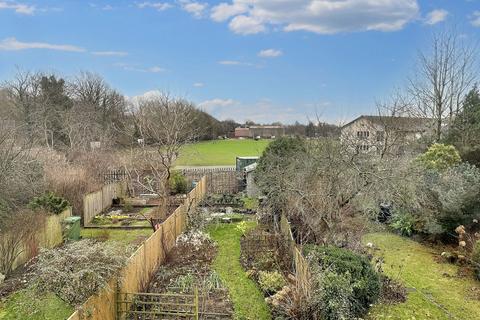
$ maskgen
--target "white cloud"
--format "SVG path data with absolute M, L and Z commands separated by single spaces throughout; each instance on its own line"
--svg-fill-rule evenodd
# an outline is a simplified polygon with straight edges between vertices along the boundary
M 171 4 L 164 2 L 144 2 L 140 3 L 137 3 L 137 7 L 141 9 L 148 8 L 152 8 L 157 10 L 158 11 L 163 11 L 173 7 Z
M 21 42 L 14 38 L 6 38 L 0 42 L 0 51 L 15 51 L 33 49 L 42 49 L 63 51 L 78 52 L 84 52 L 87 51 L 83 48 L 71 45 L 60 44 L 62 45 L 37 42 Z
M 425 19 L 425 24 L 430 25 L 434 25 L 441 22 L 445 21 L 447 17 L 449 14 L 449 12 L 443 9 L 437 9 L 428 13 Z
M 232 106 L 238 104 L 238 102 L 232 99 L 228 99 L 214 98 L 216 99 L 207 100 L 200 103 L 198 105 L 199 108 L 205 110 L 211 110 L 214 108 L 222 107 L 221 108 Z
M 35 6 L 31 5 L 28 5 L 10 1 L 0 1 L 0 10 L 4 9 L 8 9 L 13 10 L 17 13 L 20 14 L 28 15 L 32 15 L 34 14 L 36 10 Z
M 266 50 L 261 50 L 258 54 L 259 57 L 267 58 L 271 58 L 278 57 L 284 54 L 283 53 L 281 50 L 273 49 L 264 49 Z
M 96 51 L 92 52 L 93 55 L 102 56 L 127 56 L 128 54 L 128 52 L 118 51 Z
M 471 24 L 475 27 L 480 27 L 480 11 L 474 11 L 471 17 L 471 21 L 470 19 Z
M 266 28 L 262 21 L 254 17 L 243 15 L 238 15 L 233 18 L 229 24 L 229 28 L 235 33 L 245 35 L 261 33 L 266 31 Z
M 167 70 L 163 68 L 158 66 L 146 67 L 139 67 L 134 65 L 123 63 L 117 63 L 113 65 L 121 68 L 124 70 L 129 71 L 133 71 L 147 73 L 161 73 L 166 71 Z
M 222 3 L 212 8 L 211 14 L 210 16 L 212 20 L 219 22 L 225 21 L 229 19 L 230 17 L 241 14 L 245 13 L 248 11 L 248 7 L 246 4 L 242 3 L 234 3 L 230 5 L 226 3 Z
M 394 31 L 402 29 L 406 24 L 416 19 L 419 13 L 419 6 L 416 0 L 279 0 L 230 0 L 229 3 L 222 3 L 212 8 L 211 18 L 215 21 L 224 21 L 233 17 L 229 25 L 232 31 L 241 34 L 253 34 L 267 31 L 267 27 L 279 27 L 286 31 L 307 31 L 322 34 L 333 34 L 343 32 L 368 31 L 372 30 L 379 31 Z
M 208 6 L 208 4 L 187 0 L 181 0 L 180 3 L 183 10 L 191 14 L 195 17 L 197 18 L 201 18 L 204 14 L 204 13 Z
M 230 66 L 254 66 L 254 64 L 248 62 L 244 62 L 235 60 L 220 60 L 222 61 L 218 61 L 218 64 Z
M 205 85 L 205 84 L 201 82 L 197 82 L 193 84 L 194 87 L 199 88 L 204 87 Z

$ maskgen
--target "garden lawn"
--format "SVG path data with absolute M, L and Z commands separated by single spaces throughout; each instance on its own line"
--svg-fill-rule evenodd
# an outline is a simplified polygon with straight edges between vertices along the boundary
M 138 229 L 118 229 L 86 228 L 81 229 L 81 237 L 85 239 L 96 239 L 110 241 L 114 242 L 119 243 L 126 246 L 131 245 L 139 245 L 145 240 L 149 238 L 153 233 L 152 228 Z
M 218 140 L 201 142 L 184 146 L 181 150 L 180 155 L 175 164 L 178 166 L 212 166 L 235 165 L 237 155 L 238 156 L 260 156 L 271 140 L 254 140 L 246 139 L 244 140 Z
M 12 294 L 3 305 L 0 302 L 0 320 L 54 320 L 67 319 L 74 311 L 75 309 L 52 293 L 40 297 L 36 292 L 26 289 Z
M 379 304 L 373 307 L 370 313 L 369 319 L 414 319 L 418 320 L 427 319 L 480 319 L 480 283 L 468 276 L 464 278 L 457 277 L 458 266 L 436 262 L 434 258 L 438 253 L 431 248 L 403 237 L 387 233 L 375 233 L 366 235 L 363 240 L 366 243 L 370 242 L 381 250 L 375 255 L 383 255 L 385 263 L 383 268 L 386 274 L 392 278 L 401 282 L 407 287 L 409 292 L 407 302 L 394 305 L 385 305 Z M 476 293 L 477 299 L 473 298 Z
M 242 233 L 237 228 L 238 223 L 230 224 L 218 224 L 210 226 L 208 231 L 211 236 L 218 244 L 218 253 L 214 262 L 213 267 L 229 290 L 230 296 L 233 302 L 235 311 L 235 319 L 244 320 L 260 320 L 271 319 L 271 315 L 268 307 L 265 302 L 263 294 L 253 281 L 248 278 L 240 263 L 240 240 Z M 254 228 L 257 222 L 246 222 L 249 228 Z

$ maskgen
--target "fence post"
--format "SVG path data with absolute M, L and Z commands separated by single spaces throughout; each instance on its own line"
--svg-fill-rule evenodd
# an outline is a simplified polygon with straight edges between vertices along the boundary
M 195 286 L 194 291 L 194 296 L 195 314 L 195 320 L 198 320 L 199 318 L 199 303 L 198 292 L 198 288 L 199 287 Z

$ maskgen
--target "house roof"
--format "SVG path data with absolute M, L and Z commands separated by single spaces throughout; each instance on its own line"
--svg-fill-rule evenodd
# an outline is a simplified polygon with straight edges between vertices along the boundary
M 420 131 L 424 131 L 431 127 L 432 122 L 432 118 L 403 117 L 388 116 L 378 116 L 362 115 L 351 121 L 342 127 L 342 129 L 347 127 L 356 122 L 364 118 L 374 124 L 382 125 L 391 129 L 405 131 L 412 131 L 416 132 Z

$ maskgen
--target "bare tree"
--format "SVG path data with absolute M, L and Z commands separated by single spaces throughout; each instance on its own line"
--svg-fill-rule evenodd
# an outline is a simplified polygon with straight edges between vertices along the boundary
M 409 80 L 408 90 L 412 97 L 412 107 L 410 111 L 414 116 L 421 117 L 431 118 L 433 123 L 434 136 L 437 141 L 442 137 L 442 130 L 445 124 L 447 126 L 461 109 L 461 102 L 466 92 L 471 86 L 475 79 L 475 49 L 463 41 L 455 30 L 439 32 L 433 36 L 431 51 L 427 53 L 423 52 L 419 53 L 418 64 L 418 69 L 415 76 Z
M 138 143 L 138 147 L 132 150 L 130 159 L 132 163 L 127 166 L 127 170 L 132 178 L 143 187 L 162 196 L 165 201 L 164 205 L 166 208 L 169 194 L 169 181 L 175 161 L 180 153 L 182 146 L 195 140 L 199 129 L 195 126 L 197 113 L 193 105 L 186 100 L 173 98 L 167 95 L 158 95 L 147 99 L 143 99 L 131 106 L 133 122 L 130 135 Z
M 38 111 L 38 106 L 41 89 L 40 81 L 41 75 L 37 73 L 26 72 L 19 70 L 18 71 L 14 78 L 3 85 L 7 91 L 7 94 L 17 113 L 18 120 L 25 124 L 24 128 L 29 139 L 33 141 L 36 129 L 36 119 Z

